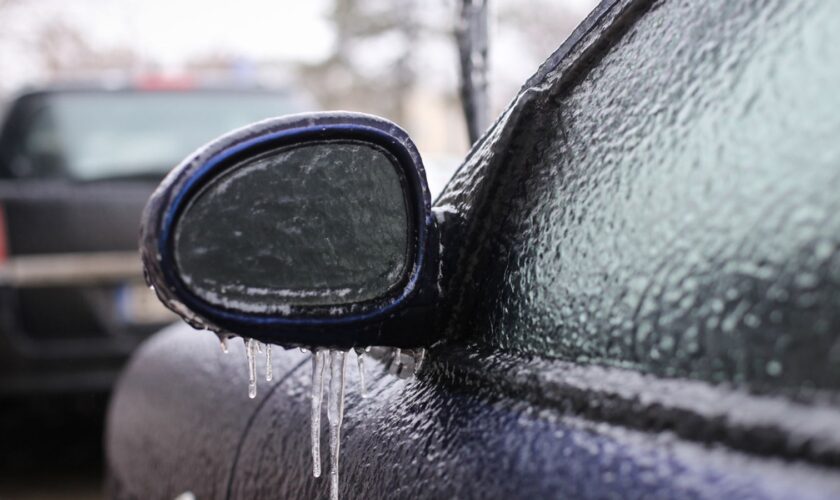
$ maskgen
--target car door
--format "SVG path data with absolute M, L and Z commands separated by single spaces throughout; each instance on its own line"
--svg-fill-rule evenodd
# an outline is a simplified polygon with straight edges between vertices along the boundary
M 838 259 L 840 163 L 836 52 L 838 8 L 826 2 L 717 2 L 603 1 L 525 86 L 515 101 L 478 143 L 435 205 L 443 231 L 442 297 L 437 328 L 445 331 L 445 340 L 431 347 L 416 378 L 403 380 L 387 373 L 382 362 L 368 363 L 369 397 L 361 398 L 351 369 L 341 444 L 340 481 L 342 498 L 591 498 L 682 497 L 829 498 L 840 494 L 837 466 L 840 413 L 837 408 L 840 283 Z M 202 337 L 181 328 L 156 336 L 132 362 L 111 409 L 108 450 L 115 495 L 129 497 L 145 492 L 160 497 L 190 491 L 202 498 L 326 497 L 329 480 L 311 477 L 309 370 L 307 356 L 294 352 L 274 356 L 275 381 L 247 408 L 244 355 L 239 345 L 225 356 L 210 335 Z M 156 473 L 171 465 L 179 471 L 162 482 Z M 154 437 L 166 421 L 165 440 Z M 155 404 L 134 413 L 144 400 Z

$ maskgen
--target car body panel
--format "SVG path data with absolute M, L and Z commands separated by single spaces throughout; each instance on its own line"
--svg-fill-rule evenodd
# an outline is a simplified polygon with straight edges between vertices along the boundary
M 543 69 L 543 81 L 533 81 L 483 143 L 478 146 L 436 204 L 452 207 L 453 221 L 442 242 L 472 256 L 468 259 L 448 251 L 455 277 L 450 292 L 457 317 L 446 325 L 452 333 L 486 349 L 544 355 L 564 360 L 632 368 L 659 375 L 727 383 L 767 392 L 784 392 L 796 398 L 821 398 L 814 390 L 837 390 L 840 379 L 840 269 L 839 142 L 838 100 L 833 84 L 840 77 L 832 61 L 839 44 L 832 24 L 840 15 L 835 5 L 791 2 L 745 3 L 619 2 L 604 16 L 607 23 L 583 38 L 554 69 Z
M 556 406 L 538 405 L 465 383 L 455 370 L 422 372 L 418 379 L 400 379 L 388 373 L 381 361 L 367 363 L 368 399 L 359 396 L 356 366 L 347 366 L 347 396 L 341 446 L 340 473 L 341 498 L 791 498 L 829 498 L 840 494 L 840 479 L 831 468 L 735 451 L 724 446 L 686 440 L 670 432 L 648 432 L 599 421 Z M 275 379 L 270 383 L 260 382 L 256 400 L 250 400 L 243 342 L 232 342 L 226 355 L 212 334 L 199 335 L 182 323 L 161 332 L 141 347 L 128 365 L 111 405 L 107 438 L 109 493 L 113 498 L 173 498 L 188 491 L 198 498 L 320 498 L 329 494 L 327 439 L 322 433 L 323 478 L 313 479 L 309 434 L 311 362 L 308 355 L 292 349 L 272 356 Z

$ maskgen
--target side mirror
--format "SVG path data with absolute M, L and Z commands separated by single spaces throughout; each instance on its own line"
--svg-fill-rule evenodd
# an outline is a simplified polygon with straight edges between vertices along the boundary
M 391 122 L 368 115 L 349 113 L 312 113 L 267 120 L 230 133 L 196 151 L 170 173 L 148 201 L 141 225 L 141 252 L 148 282 L 166 305 L 195 327 L 210 329 L 222 335 L 231 333 L 286 346 L 347 347 L 374 345 L 417 347 L 432 342 L 428 310 L 436 300 L 437 234 L 425 174 L 419 154 L 406 133 Z

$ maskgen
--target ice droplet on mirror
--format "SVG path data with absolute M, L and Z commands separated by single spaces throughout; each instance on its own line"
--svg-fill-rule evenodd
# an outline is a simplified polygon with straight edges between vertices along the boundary
M 271 345 L 267 343 L 265 353 L 266 353 L 266 357 L 265 380 L 267 381 L 271 381 L 273 377 L 273 372 L 271 356 Z
M 338 500 L 338 494 L 340 439 L 340 430 L 343 417 L 344 397 L 344 380 L 346 357 L 346 352 L 331 349 L 330 353 L 331 361 L 331 368 L 329 388 L 328 411 L 330 452 L 330 500 Z
M 242 339 L 245 341 L 247 362 L 248 362 L 248 373 L 249 379 L 248 394 L 251 399 L 255 398 L 257 393 L 256 382 L 257 375 L 256 372 L 256 346 L 257 342 L 253 339 Z
M 314 349 L 312 352 L 312 375 L 311 398 L 311 442 L 313 465 L 313 477 L 320 477 L 321 473 L 320 448 L 320 426 L 321 404 L 323 393 L 323 378 L 325 366 L 326 351 Z

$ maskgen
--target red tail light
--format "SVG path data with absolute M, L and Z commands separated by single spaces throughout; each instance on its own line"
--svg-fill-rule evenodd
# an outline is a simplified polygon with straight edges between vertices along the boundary
M 185 90 L 194 89 L 196 86 L 194 79 L 188 75 L 176 75 L 172 76 L 156 75 L 146 75 L 135 80 L 135 85 L 138 89 L 150 91 L 175 90 Z

